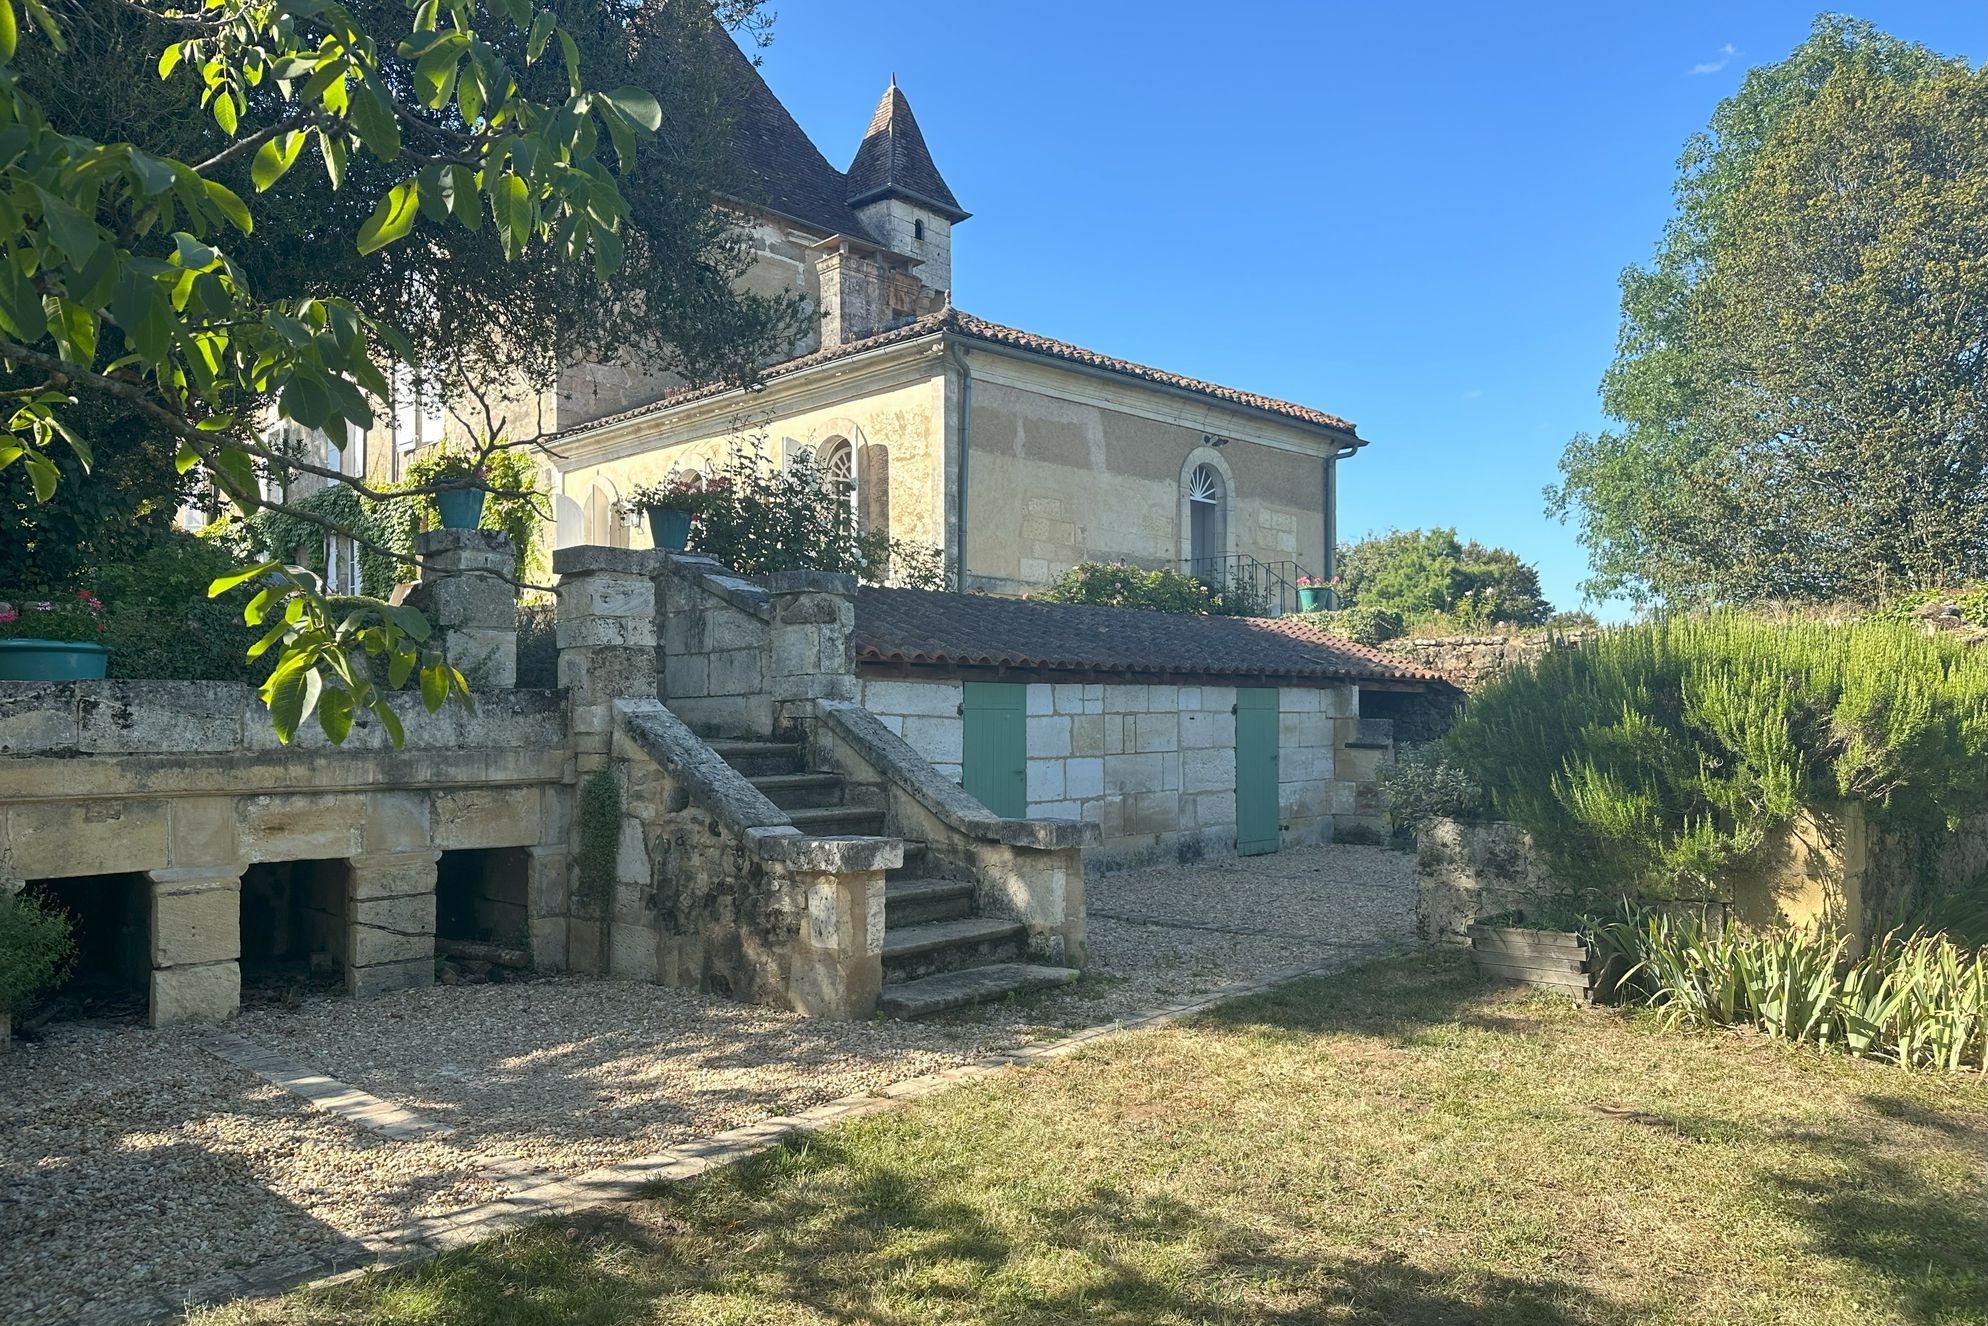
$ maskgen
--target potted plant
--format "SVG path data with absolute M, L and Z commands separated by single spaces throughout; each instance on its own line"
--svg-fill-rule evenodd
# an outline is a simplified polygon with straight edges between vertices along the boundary
M 427 481 L 438 488 L 433 497 L 444 529 L 474 529 L 478 527 L 487 494 L 485 489 L 486 477 L 482 465 L 472 457 L 444 451 L 425 464 Z
M 109 649 L 100 641 L 105 628 L 102 603 L 87 588 L 65 598 L 0 602 L 0 681 L 61 681 L 103 678 Z
M 705 510 L 724 485 L 723 478 L 710 478 L 699 472 L 687 471 L 672 474 L 661 483 L 643 485 L 637 488 L 628 500 L 630 506 L 643 510 L 646 514 L 655 546 L 670 551 L 682 551 L 687 547 L 692 518 Z
M 1329 580 L 1323 577 L 1301 576 L 1297 582 L 1300 611 L 1311 612 L 1325 610 L 1328 605 L 1327 598 L 1332 586 L 1339 579 L 1335 576 Z

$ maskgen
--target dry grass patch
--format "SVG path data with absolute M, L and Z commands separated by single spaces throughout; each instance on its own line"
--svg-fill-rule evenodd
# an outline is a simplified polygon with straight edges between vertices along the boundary
M 1415 955 L 1288 987 L 1189 1024 L 1112 1040 L 1070 1061 L 999 1078 L 804 1140 L 702 1182 L 597 1218 L 539 1226 L 414 1268 L 202 1317 L 203 1323 L 1053 1323 L 1674 1323 L 1979 1323 L 1988 1295 L 1988 1129 L 1980 1080 L 1914 1075 L 1743 1036 L 1671 1035 L 1638 1020 L 1481 985 L 1459 961 Z

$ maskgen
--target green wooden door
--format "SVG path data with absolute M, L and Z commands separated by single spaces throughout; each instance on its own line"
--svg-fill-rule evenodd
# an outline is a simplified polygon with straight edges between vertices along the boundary
M 1026 685 L 1016 683 L 964 683 L 963 788 L 995 814 L 1008 818 L 1023 818 L 1026 814 Z
M 1244 688 L 1237 691 L 1235 748 L 1237 777 L 1236 798 L 1237 850 L 1239 855 L 1274 854 L 1280 847 L 1279 758 L 1279 692 L 1273 688 Z

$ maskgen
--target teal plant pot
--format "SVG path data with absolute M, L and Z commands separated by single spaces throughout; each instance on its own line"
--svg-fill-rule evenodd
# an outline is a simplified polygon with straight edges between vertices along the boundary
M 1326 591 L 1321 588 L 1300 587 L 1297 592 L 1301 612 L 1312 612 L 1326 610 Z
M 66 681 L 104 678 L 109 650 L 105 646 L 88 643 L 19 638 L 0 641 L 0 681 Z
M 447 529 L 473 530 L 478 527 L 487 493 L 480 489 L 454 489 L 436 493 L 435 500 L 443 527 Z
M 646 510 L 655 546 L 660 549 L 679 552 L 686 550 L 691 524 L 691 513 L 684 510 L 651 506 Z

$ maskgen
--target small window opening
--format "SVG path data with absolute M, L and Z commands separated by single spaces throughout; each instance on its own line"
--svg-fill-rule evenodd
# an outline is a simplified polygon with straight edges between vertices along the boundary
M 922 219 L 915 219 L 913 229 L 914 239 L 918 241 L 923 241 L 925 237 L 925 228 Z

